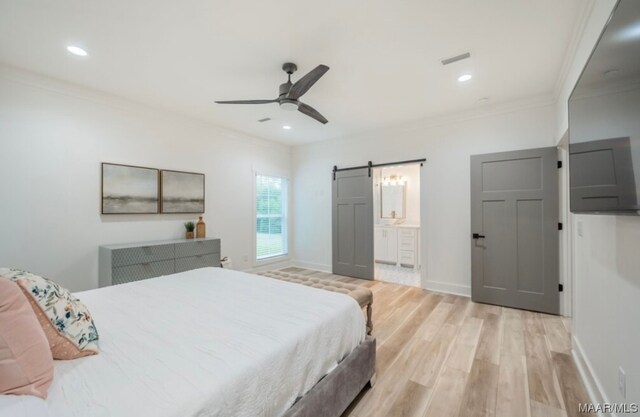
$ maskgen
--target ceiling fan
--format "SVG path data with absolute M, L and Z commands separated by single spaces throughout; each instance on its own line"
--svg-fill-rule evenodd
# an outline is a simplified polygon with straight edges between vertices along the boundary
M 312 107 L 298 100 L 299 98 L 307 92 L 330 68 L 325 65 L 319 65 L 304 76 L 294 83 L 291 82 L 291 75 L 297 70 L 297 66 L 292 63 L 286 63 L 281 67 L 288 75 L 288 81 L 280 85 L 278 98 L 271 100 L 244 100 L 222 101 L 214 101 L 219 104 L 259 104 L 278 103 L 282 109 L 290 111 L 297 110 L 308 116 L 313 118 L 321 123 L 325 124 L 329 121 Z

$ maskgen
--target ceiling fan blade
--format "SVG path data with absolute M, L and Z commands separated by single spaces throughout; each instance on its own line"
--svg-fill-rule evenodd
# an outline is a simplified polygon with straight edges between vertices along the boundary
M 318 65 L 317 67 L 298 80 L 291 88 L 286 98 L 297 99 L 307 92 L 311 88 L 330 68 L 325 65 Z
M 313 118 L 318 121 L 324 124 L 325 124 L 329 121 L 316 110 L 310 106 L 305 104 L 301 102 L 299 102 L 298 109 L 299 111 L 308 116 Z
M 215 101 L 215 103 L 222 104 L 263 104 L 274 103 L 278 100 L 273 99 L 275 100 L 242 100 L 222 101 Z

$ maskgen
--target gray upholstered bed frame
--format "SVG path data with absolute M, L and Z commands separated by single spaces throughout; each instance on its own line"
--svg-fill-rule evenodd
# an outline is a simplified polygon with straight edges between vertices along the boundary
M 368 335 L 365 340 L 332 371 L 322 379 L 306 394 L 300 398 L 282 417 L 340 417 L 350 404 L 367 384 L 373 385 L 375 381 L 376 339 Z

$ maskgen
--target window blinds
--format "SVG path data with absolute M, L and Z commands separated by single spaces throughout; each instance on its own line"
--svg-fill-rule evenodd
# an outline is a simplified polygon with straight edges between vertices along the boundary
M 259 260 L 271 257 L 285 255 L 287 251 L 286 209 L 287 205 L 287 184 L 286 179 L 278 177 L 273 177 L 261 175 L 256 175 L 256 258 Z

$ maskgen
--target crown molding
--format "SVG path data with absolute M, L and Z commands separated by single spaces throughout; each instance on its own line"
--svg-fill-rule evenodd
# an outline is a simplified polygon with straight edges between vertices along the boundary
M 553 89 L 553 97 L 557 100 L 559 99 L 576 56 L 580 42 L 583 36 L 597 0 L 584 0 L 573 28 L 572 34 L 565 50 L 564 58 L 560 68 L 560 70 Z

